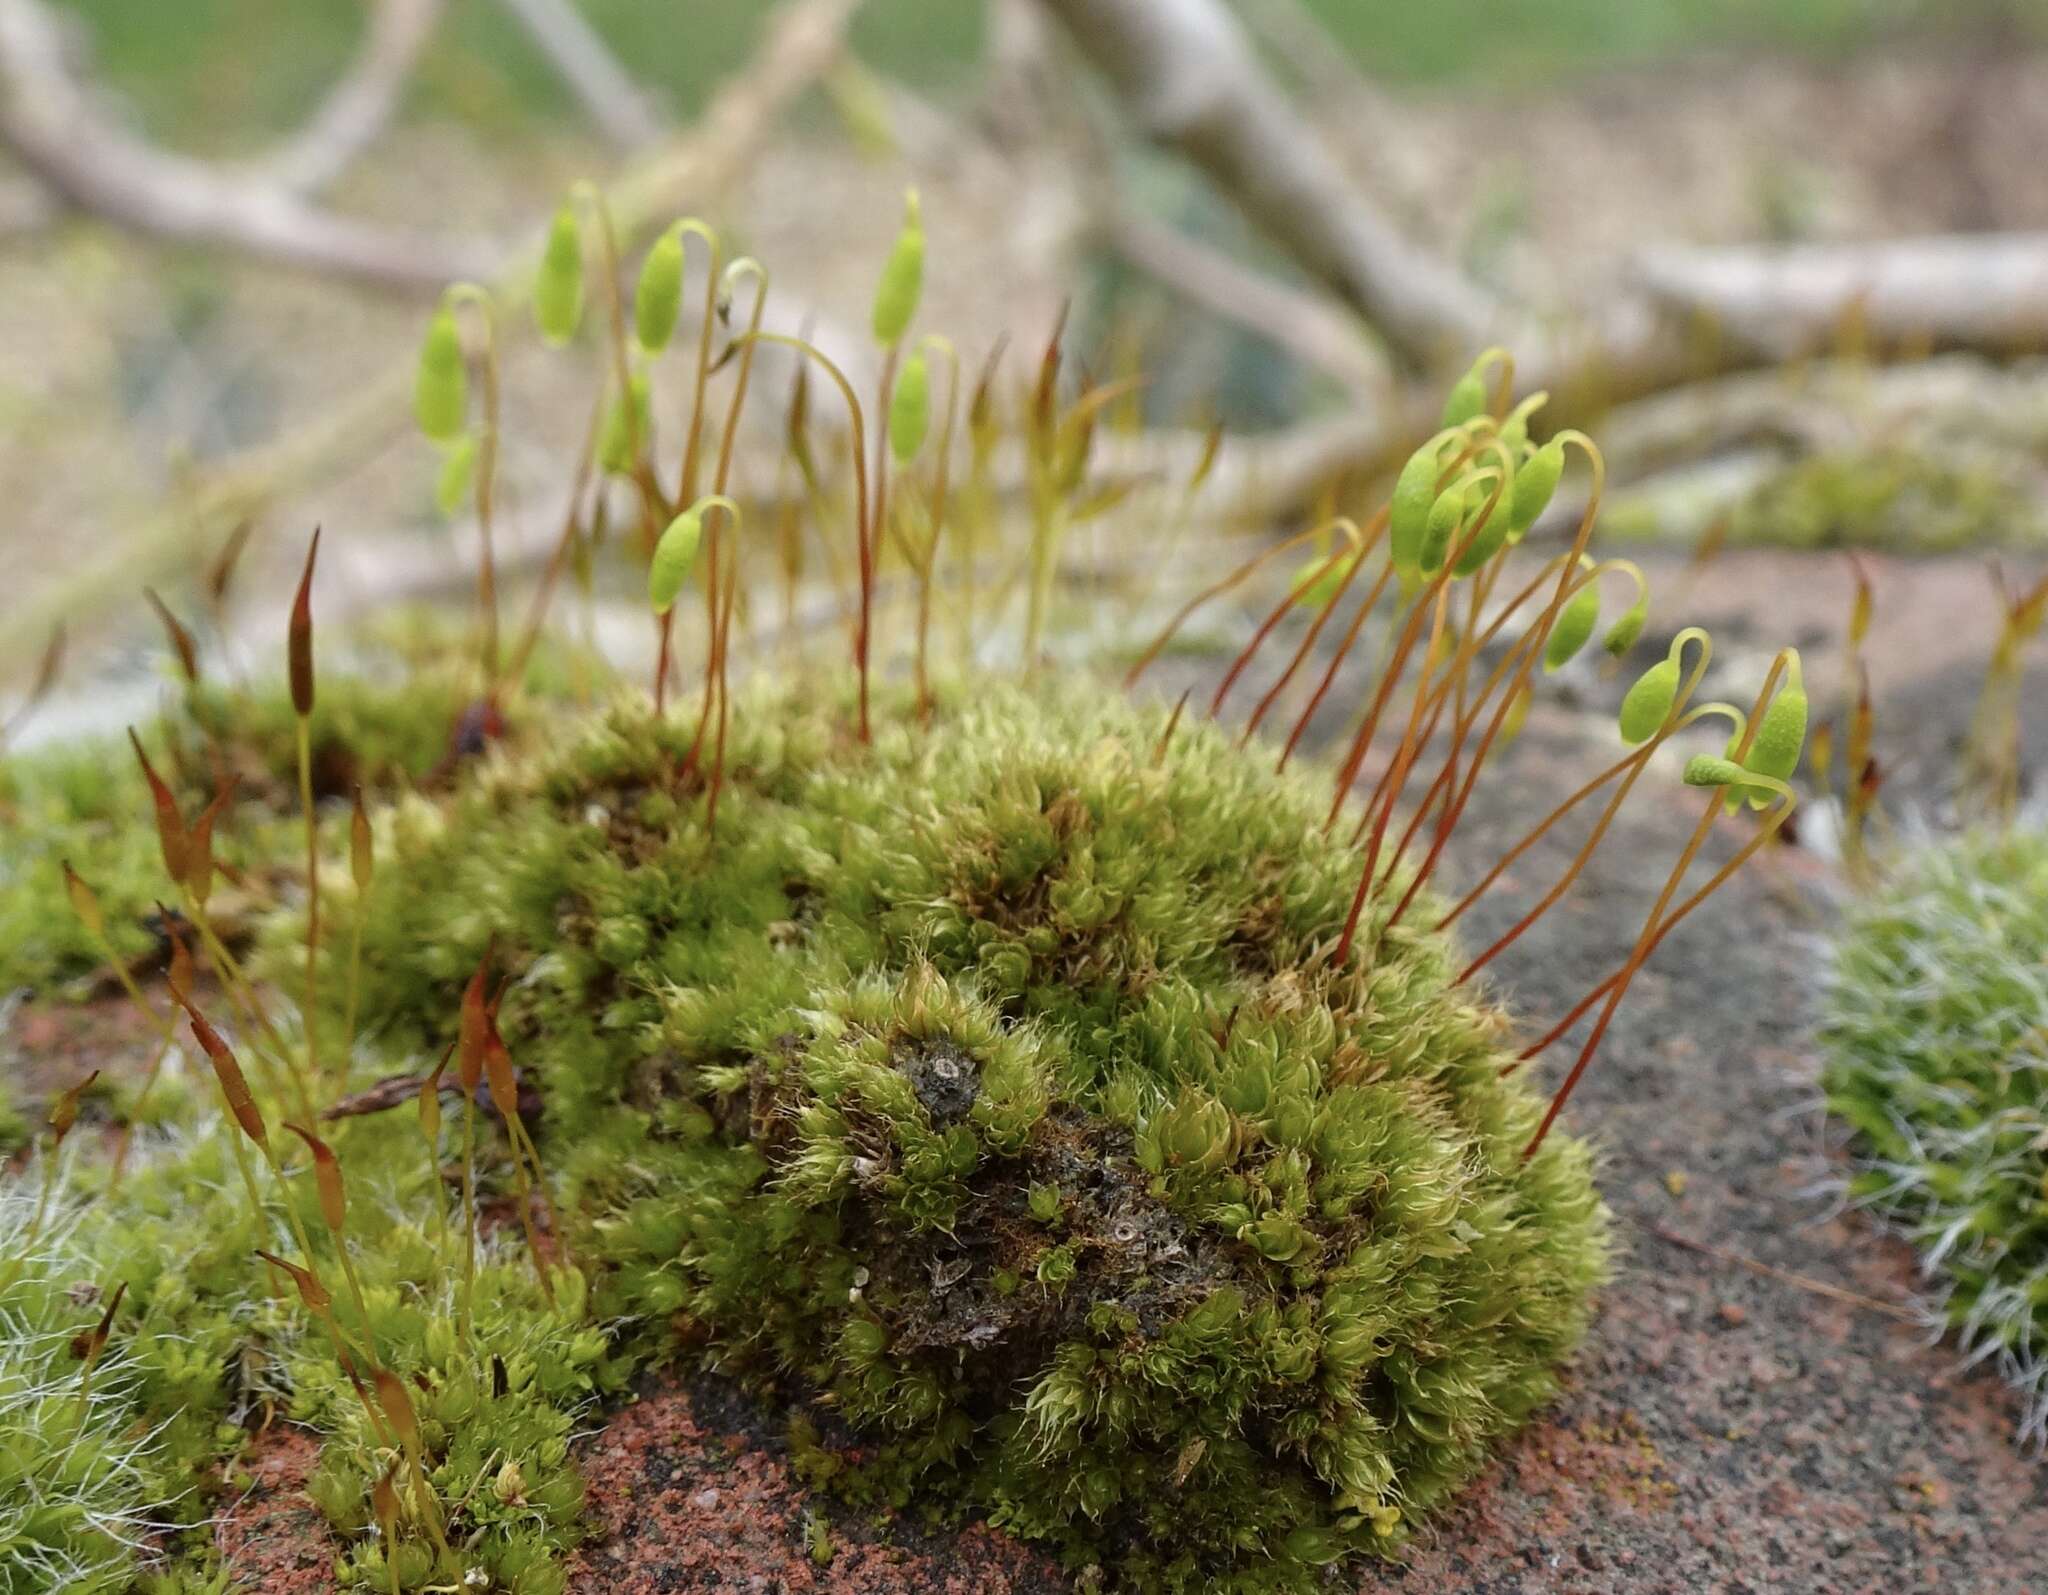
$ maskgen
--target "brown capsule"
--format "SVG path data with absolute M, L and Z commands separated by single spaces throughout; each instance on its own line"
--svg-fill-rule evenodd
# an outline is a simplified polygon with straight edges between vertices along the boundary
M 232 800 L 239 784 L 240 775 L 231 775 L 220 787 L 189 833 L 187 885 L 200 907 L 204 907 L 209 896 L 215 869 L 212 845 L 213 832 L 219 815 Z
M 1072 301 L 1064 301 L 1051 336 L 1041 358 L 1039 374 L 1032 401 L 1033 430 L 1042 436 L 1050 432 L 1056 405 L 1059 374 L 1062 362 L 1062 341 Z
M 1831 723 L 1823 723 L 1815 727 L 1809 745 L 1809 765 L 1814 781 L 1825 790 L 1828 786 L 1831 778 L 1834 731 Z
M 231 1111 L 244 1132 L 259 1145 L 267 1149 L 267 1128 L 234 1054 L 223 1039 L 187 997 L 174 992 L 186 1010 L 193 1034 L 209 1058 Z
M 96 896 L 84 880 L 77 875 L 67 859 L 61 864 L 67 892 L 75 914 L 94 938 L 105 939 L 104 918 Z
M 1848 643 L 1852 650 L 1861 645 L 1867 635 L 1874 611 L 1873 589 L 1862 561 L 1852 553 L 1850 557 L 1855 580 L 1855 590 L 1848 629 Z
M 66 628 L 60 620 L 53 626 L 40 659 L 37 672 L 29 692 L 22 705 L 22 713 L 40 703 L 54 687 L 62 668 L 66 641 Z
M 196 646 L 190 632 L 177 618 L 153 588 L 143 587 L 143 593 L 165 630 L 182 672 L 190 685 L 196 686 L 200 680 Z
M 173 930 L 169 932 L 171 949 L 166 978 L 174 999 L 183 1005 L 192 989 L 194 968 L 189 949 L 183 938 Z
M 458 1074 L 466 1097 L 473 1101 L 483 1075 L 488 1033 L 491 1027 L 485 999 L 485 983 L 488 958 L 480 963 L 464 992 L 460 1013 Z
M 206 572 L 205 585 L 211 603 L 217 608 L 225 602 L 240 558 L 254 529 L 254 520 L 245 518 L 235 526 Z
M 442 1118 L 439 1094 L 441 1078 L 453 1054 L 455 1044 L 451 1043 L 432 1072 L 422 1084 L 418 1094 L 418 1114 L 422 1133 L 431 1148 L 438 1147 Z
M 292 700 L 296 714 L 303 719 L 312 713 L 315 701 L 312 650 L 312 621 L 310 607 L 310 592 L 321 533 L 317 526 L 312 537 L 291 613 L 288 630 L 288 669 Z
M 483 1061 L 491 1097 L 501 1116 L 509 1123 L 518 1116 L 518 1093 L 510 1056 L 493 1017 L 487 1016 L 483 1053 Z
M 1205 435 L 1200 453 L 1185 490 L 1190 495 L 1198 491 L 1211 473 L 1219 456 L 1224 436 L 1224 423 L 1220 417 L 1212 421 Z
M 992 345 L 980 371 L 970 398 L 968 417 L 970 434 L 979 446 L 986 447 L 993 443 L 995 418 L 994 409 L 995 399 L 994 388 L 1007 345 L 1007 334 L 1000 334 Z
M 344 1229 L 346 1218 L 346 1195 L 343 1177 L 337 1157 L 329 1145 L 306 1129 L 287 1121 L 283 1127 L 303 1140 L 313 1158 L 316 1184 L 324 1221 L 329 1228 L 338 1238 Z
M 110 1336 L 112 1323 L 127 1288 L 127 1282 L 123 1281 L 116 1289 L 95 1329 L 75 1335 L 69 1345 L 74 1357 L 90 1366 L 97 1362 Z
M 130 726 L 128 735 L 149 786 L 153 802 L 162 858 L 171 881 L 182 883 L 188 879 L 190 845 L 189 836 L 174 796 L 155 770 L 134 730 Z
M 1860 673 L 1858 696 L 1851 714 L 1847 737 L 1846 759 L 1849 771 L 1853 775 L 1862 772 L 1871 759 L 1874 725 L 1874 717 L 1867 671 Z
M 387 1468 L 372 1484 L 371 1495 L 374 1514 L 377 1519 L 387 1559 L 395 1553 L 396 1528 L 400 1505 L 394 1482 L 401 1461 L 395 1457 Z
M 809 449 L 809 362 L 798 362 L 785 419 L 785 439 L 792 456 L 801 459 L 807 456 Z
M 331 1308 L 332 1298 L 316 1274 L 310 1270 L 294 1264 L 267 1250 L 258 1247 L 255 1253 L 269 1263 L 283 1270 L 292 1277 L 305 1306 L 315 1314 L 324 1314 Z
M 81 1096 L 98 1078 L 101 1071 L 96 1068 L 59 1096 L 49 1112 L 48 1121 L 53 1133 L 53 1146 L 60 1145 L 75 1123 Z
M 362 789 L 359 783 L 354 787 L 350 831 L 350 851 L 352 875 L 359 892 L 368 892 L 372 882 L 374 863 L 372 832 L 364 804 Z
M 420 1439 L 418 1424 L 411 1401 L 402 1381 L 386 1368 L 371 1368 L 370 1378 L 386 1417 L 409 1451 L 418 1450 Z

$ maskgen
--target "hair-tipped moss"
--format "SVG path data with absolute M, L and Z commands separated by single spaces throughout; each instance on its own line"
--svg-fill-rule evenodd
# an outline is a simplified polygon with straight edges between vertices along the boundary
M 923 1487 L 1144 1587 L 1270 1589 L 1306 1585 L 1317 1565 L 1393 1543 L 1554 1390 L 1556 1363 L 1582 1332 L 1606 1252 L 1584 1146 L 1557 1136 L 1523 1159 L 1543 1103 L 1502 1072 L 1502 1018 L 1451 984 L 1451 949 L 1409 920 L 1334 964 L 1359 855 L 1322 832 L 1323 797 L 1204 728 L 1183 728 L 1155 759 L 1165 719 L 1067 682 L 1054 698 L 987 683 L 943 694 L 933 719 L 880 714 L 872 747 L 855 745 L 837 712 L 787 697 L 741 714 L 715 833 L 687 762 L 691 723 L 621 706 L 579 743 L 533 769 L 502 767 L 448 811 L 404 805 L 386 822 L 390 878 L 368 904 L 366 1003 L 392 1039 L 428 1042 L 453 1024 L 458 987 L 487 955 L 509 976 L 500 1023 L 546 1101 L 543 1145 L 568 1186 L 576 1255 L 599 1266 L 598 1310 L 635 1319 L 650 1342 L 707 1348 L 851 1425 L 858 1458 L 799 1422 L 805 1464 L 854 1491 L 902 1502 Z
M 1835 953 L 1823 1036 L 1828 1055 L 1823 1081 L 1829 1108 L 1851 1128 L 1851 1194 L 1898 1226 L 1921 1250 L 1928 1275 L 1938 1281 L 1942 1312 L 1972 1361 L 1993 1359 L 2027 1398 L 2022 1437 L 2048 1435 L 2048 1343 L 2040 1324 L 2048 1302 L 2048 1005 L 2048 831 L 2022 830 L 1930 846 L 1906 860 L 1897 879 L 1853 910 Z

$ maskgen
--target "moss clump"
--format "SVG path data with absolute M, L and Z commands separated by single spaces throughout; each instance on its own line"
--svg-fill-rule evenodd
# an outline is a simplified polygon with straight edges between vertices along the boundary
M 83 1386 L 71 1341 L 99 1312 L 97 1289 L 71 1277 L 84 1260 L 67 1225 L 23 1251 L 33 1196 L 16 1190 L 0 1196 L 0 1254 L 19 1268 L 0 1305 L 0 1588 L 117 1595 L 132 1588 L 140 1552 L 154 1533 L 176 1516 L 191 1487 L 162 1431 L 139 1419 L 141 1371 L 127 1346 L 112 1345 L 94 1367 L 91 1387 Z
M 1962 447 L 1935 453 L 1908 448 L 1826 451 L 1792 464 L 1756 488 L 1737 509 L 1729 533 L 1732 542 L 1811 548 L 1850 546 L 1928 553 L 1991 545 L 2041 542 L 2046 535 L 2033 486 L 2008 462 Z
M 499 1016 L 515 1056 L 542 1087 L 542 1152 L 564 1184 L 578 1261 L 594 1269 L 597 1312 L 627 1319 L 643 1347 L 690 1348 L 772 1379 L 831 1423 L 796 1425 L 805 1465 L 859 1497 L 966 1504 L 1144 1589 L 1296 1588 L 1348 1553 L 1389 1547 L 1555 1389 L 1555 1365 L 1583 1331 L 1606 1240 L 1584 1146 L 1555 1135 L 1524 1161 L 1542 1102 L 1502 1076 L 1502 1016 L 1450 985 L 1451 949 L 1411 919 L 1332 966 L 1361 857 L 1321 832 L 1323 798 L 1207 728 L 1185 728 L 1156 760 L 1164 719 L 1068 682 L 1051 698 L 986 683 L 942 696 L 935 715 L 880 714 L 873 746 L 854 743 L 842 707 L 764 698 L 739 713 L 715 835 L 683 765 L 693 721 L 624 706 L 538 768 L 499 767 L 446 811 L 413 802 L 388 817 L 368 920 L 365 1005 L 392 1042 L 430 1044 L 450 1031 L 460 986 L 487 951 L 513 974 Z
M 1897 1225 L 1921 1250 L 1928 1273 L 1939 1280 L 1943 1312 L 1972 1360 L 1993 1359 L 2027 1397 L 2024 1432 L 2035 1439 L 2048 1431 L 2048 1348 L 2039 1321 L 2048 1304 L 2048 832 L 2022 830 L 1931 846 L 1910 859 L 1893 882 L 1853 910 L 1835 954 L 1824 1032 L 1827 1105 L 1851 1128 L 1852 1195 Z
M 31 1249 L 21 1246 L 38 1179 L 0 1193 L 0 1263 L 19 1274 L 0 1302 L 0 1590 L 126 1591 L 209 1563 L 212 1535 L 200 1526 L 254 1430 L 287 1419 L 322 1436 L 322 1456 L 307 1491 L 347 1540 L 335 1568 L 343 1587 L 388 1590 L 387 1545 L 366 1529 L 371 1484 L 385 1458 L 327 1338 L 253 1260 L 257 1246 L 290 1256 L 295 1235 L 277 1201 L 252 1215 L 232 1158 L 236 1129 L 174 1077 L 167 1111 L 180 1128 L 139 1138 L 120 1185 L 88 1158 L 73 1158 L 52 1205 L 58 1220 Z M 578 1539 L 582 1487 L 568 1448 L 575 1415 L 625 1381 L 576 1275 L 558 1271 L 549 1302 L 522 1254 L 493 1239 L 480 1249 L 470 1343 L 457 1330 L 462 1233 L 435 1215 L 439 1180 L 416 1137 L 337 1132 L 352 1186 L 351 1248 L 369 1310 L 362 1337 L 406 1384 L 417 1414 L 428 1478 L 463 1546 L 463 1564 L 511 1595 L 561 1595 L 564 1551 Z M 116 1282 L 126 1288 L 77 1442 L 79 1375 L 70 1337 L 92 1325 Z M 409 1506 L 396 1554 L 404 1588 L 431 1585 L 435 1570 Z M 293 1175 L 299 1218 L 329 1276 L 340 1272 L 318 1216 L 311 1178 Z M 498 1158 L 490 1139 L 480 1149 L 481 1177 L 496 1183 Z
M 123 958 L 142 958 L 161 945 L 156 905 L 170 898 L 141 774 L 124 740 L 94 739 L 0 760 L 0 994 L 21 987 L 41 989 L 99 968 L 105 952 L 77 919 L 65 890 L 61 866 L 65 859 L 92 885 L 104 909 L 110 941 Z M 460 635 L 422 617 L 399 617 L 370 640 L 372 670 L 323 680 L 310 725 L 315 798 L 343 800 L 358 783 L 375 799 L 418 785 L 481 751 L 490 735 L 522 735 L 599 672 L 599 667 L 560 644 L 537 650 L 524 679 L 519 724 L 508 728 L 501 716 L 486 728 Z M 296 719 L 282 681 L 248 688 L 207 682 L 185 692 L 144 734 L 143 741 L 189 817 L 198 813 L 226 774 L 239 778 L 239 800 L 217 826 L 223 860 L 245 877 L 229 918 L 268 906 L 277 867 L 297 868 L 304 849 L 296 786 Z

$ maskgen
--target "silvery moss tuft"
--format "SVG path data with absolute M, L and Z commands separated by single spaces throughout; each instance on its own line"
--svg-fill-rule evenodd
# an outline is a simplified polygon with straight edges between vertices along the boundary
M 1827 1055 L 1824 1084 L 1829 1109 L 1851 1129 L 1851 1196 L 1893 1222 L 1919 1248 L 1945 1318 L 1971 1361 L 1993 1361 L 2024 1394 L 2023 1441 L 2048 1436 L 2048 1345 L 2040 1321 L 2048 1302 L 2048 832 L 2022 826 L 2003 834 L 1962 838 L 1928 846 L 1906 858 L 1893 878 L 1852 910 L 1834 953 L 1823 1034 Z
M 1394 1546 L 1557 1387 L 1557 1364 L 1583 1333 L 1608 1246 L 1585 1145 L 1555 1134 L 1525 1159 L 1545 1101 L 1509 1075 L 1504 1016 L 1450 980 L 1460 964 L 1419 914 L 1333 958 L 1359 872 L 1359 850 L 1324 833 L 1327 786 L 1282 774 L 1208 724 L 1167 730 L 1167 717 L 1066 680 L 1043 691 L 984 682 L 940 693 L 930 720 L 882 698 L 870 747 L 848 735 L 845 706 L 790 692 L 739 713 L 715 833 L 685 771 L 694 718 L 626 704 L 539 766 L 505 764 L 449 810 L 403 805 L 387 821 L 399 891 L 369 901 L 364 1004 L 401 1039 L 440 1036 L 451 1017 L 447 997 L 487 952 L 509 979 L 499 1021 L 548 1105 L 540 1141 L 566 1192 L 573 1251 L 596 1276 L 596 1306 L 658 1344 L 776 1383 L 793 1401 L 799 1463 L 857 1499 L 969 1506 L 1132 1589 L 1305 1589 L 1327 1563 Z M 1379 888 L 1367 916 L 1377 931 L 1392 908 Z

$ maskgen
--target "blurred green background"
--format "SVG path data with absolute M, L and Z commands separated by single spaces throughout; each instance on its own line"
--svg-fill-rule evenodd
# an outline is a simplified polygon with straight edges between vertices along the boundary
M 1997 28 L 2048 38 L 2048 6 L 2015 0 L 1385 0 L 1303 0 L 1308 9 L 1383 83 L 1429 84 L 1461 79 L 1538 86 L 1595 70 L 1715 51 L 1799 51 L 1820 55 Z M 103 76 L 128 97 L 147 130 L 211 153 L 228 153 L 290 125 L 347 59 L 363 12 L 360 0 L 67 0 L 66 8 L 90 25 Z M 623 59 L 685 114 L 695 109 L 714 84 L 745 60 L 769 9 L 764 0 L 582 0 L 581 6 Z M 419 108 L 504 124 L 569 109 L 564 89 L 501 7 L 465 0 L 455 6 L 414 86 Z M 940 86 L 972 62 L 980 48 L 984 8 L 975 0 L 869 0 L 853 29 L 856 46 L 871 63 L 916 85 Z

